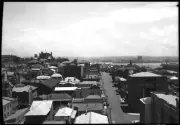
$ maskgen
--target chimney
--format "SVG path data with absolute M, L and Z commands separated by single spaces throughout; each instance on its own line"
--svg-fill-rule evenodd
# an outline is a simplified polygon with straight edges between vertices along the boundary
M 28 96 L 28 98 L 30 106 L 33 100 L 32 88 L 30 86 L 28 93 L 29 98 Z
M 4 75 L 5 76 L 4 79 L 6 81 L 8 81 L 7 74 L 7 70 Z

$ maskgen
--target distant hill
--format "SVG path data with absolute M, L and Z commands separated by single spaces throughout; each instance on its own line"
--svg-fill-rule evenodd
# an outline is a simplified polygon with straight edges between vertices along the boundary
M 112 56 L 110 57 L 78 57 L 78 60 L 85 60 L 99 62 L 117 62 L 115 63 L 122 62 L 128 62 L 128 64 L 131 59 L 134 62 L 138 62 L 137 57 L 138 56 Z M 179 58 L 180 57 L 172 56 L 164 56 L 160 57 L 160 56 L 155 57 L 151 56 L 142 56 L 143 63 L 144 62 L 160 62 L 164 61 L 173 62 L 178 62 Z M 73 58 L 75 59 L 75 57 L 70 57 L 70 59 L 74 59 Z

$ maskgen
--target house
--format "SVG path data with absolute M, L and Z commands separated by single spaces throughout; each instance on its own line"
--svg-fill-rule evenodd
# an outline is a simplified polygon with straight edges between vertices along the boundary
M 31 70 L 34 74 L 35 72 L 37 76 L 40 76 L 42 74 L 42 70 L 43 66 L 40 64 L 35 64 L 31 66 Z
M 52 79 L 47 79 L 49 80 L 45 80 L 39 83 L 38 85 L 39 87 L 38 94 L 41 95 L 45 94 L 46 95 L 51 94 L 54 90 L 54 89 L 57 85 L 59 82 L 58 80 Z
M 24 124 L 25 118 L 24 116 L 28 111 L 30 109 L 26 108 L 22 108 L 24 109 L 19 109 L 15 112 L 6 118 L 4 121 L 6 124 Z
M 85 99 L 84 97 L 84 102 L 87 103 L 102 103 L 102 99 L 100 95 L 91 95 L 87 96 Z
M 2 97 L 3 107 L 3 116 L 4 120 L 16 111 L 18 106 L 18 100 L 15 98 L 6 97 Z
M 127 80 L 128 88 L 128 105 L 131 110 L 131 112 L 134 112 L 139 113 L 140 106 L 140 102 L 139 99 L 145 97 L 149 97 L 151 91 L 168 91 L 168 89 L 167 78 L 160 75 L 149 72 L 139 72 L 141 73 L 131 74 Z
M 89 87 L 89 88 L 95 85 L 96 86 L 99 84 L 95 81 L 83 81 L 79 83 L 79 87 L 81 88 L 85 87 Z
M 72 82 L 60 81 L 60 83 L 56 86 L 59 87 L 78 87 L 79 84 L 74 82 Z
M 74 77 L 66 77 L 64 81 L 66 82 L 70 82 L 79 83 L 80 81 L 80 80 Z
M 53 94 L 54 93 L 64 93 L 68 94 L 72 97 L 75 97 L 75 94 L 77 87 L 55 87 Z
M 62 107 L 64 108 L 60 108 L 55 115 L 54 120 L 57 121 L 66 121 L 66 123 L 72 123 L 74 120 L 76 116 L 77 111 L 71 108 L 67 107 Z
M 140 122 L 143 123 L 164 123 L 168 124 L 169 123 L 173 123 L 178 124 L 179 122 L 179 97 L 175 95 L 173 95 L 169 93 L 156 91 L 157 92 L 151 92 L 151 96 L 149 97 L 144 98 L 140 99 L 142 106 L 141 104 Z
M 18 98 L 18 101 L 20 105 L 27 105 L 31 104 L 34 98 L 38 96 L 37 95 L 38 87 L 33 86 L 29 85 L 26 85 L 26 86 L 22 84 L 18 85 L 18 84 L 13 88 L 12 93 L 12 97 L 17 98 Z
M 109 124 L 108 117 L 104 115 L 98 113 L 92 112 L 89 112 L 82 114 L 77 117 L 75 121 L 75 124 Z
M 62 79 L 62 75 L 57 73 L 55 73 L 52 75 L 51 76 L 52 79 L 56 79 L 60 82 Z
M 41 101 L 33 101 L 33 103 L 32 103 L 28 113 L 25 114 L 25 119 L 26 119 L 24 124 L 41 124 L 45 121 L 52 121 L 53 119 L 53 104 L 52 106 L 53 101 L 51 100 L 43 100 Z
M 103 113 L 103 111 L 104 107 L 102 103 L 83 103 L 85 102 L 79 103 L 80 102 L 76 103 L 73 103 L 72 106 L 73 109 L 77 109 L 78 113 L 78 115 L 85 113 L 86 111 L 90 111 L 98 113 L 101 113 L 99 114 Z
M 51 78 L 52 77 L 48 76 L 40 75 L 42 76 L 37 76 L 36 79 L 39 80 L 47 80 Z

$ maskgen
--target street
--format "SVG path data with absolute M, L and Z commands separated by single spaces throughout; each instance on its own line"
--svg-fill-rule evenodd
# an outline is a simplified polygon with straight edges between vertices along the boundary
M 108 97 L 108 102 L 111 106 L 111 115 L 112 121 L 115 121 L 115 123 L 132 123 L 132 120 L 134 120 L 138 119 L 136 115 L 135 117 L 129 115 L 129 114 L 123 112 L 120 105 L 121 105 L 120 98 L 120 96 L 115 94 L 117 93 L 116 92 L 114 87 L 112 87 L 113 83 L 112 82 L 111 76 L 107 73 L 103 72 L 101 73 L 102 77 L 102 80 L 104 84 L 103 85 L 104 90 L 105 88 L 105 92 Z

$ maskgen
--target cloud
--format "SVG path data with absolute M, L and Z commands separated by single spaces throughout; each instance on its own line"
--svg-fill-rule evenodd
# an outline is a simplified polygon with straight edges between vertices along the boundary
M 152 53 L 149 51 L 155 51 L 151 54 L 157 55 L 158 54 L 164 54 L 158 49 L 166 50 L 163 47 L 167 48 L 168 41 L 172 41 L 174 47 L 176 44 L 174 37 L 176 37 L 177 30 L 177 26 L 173 24 L 171 25 L 164 24 L 164 28 L 161 28 L 153 23 L 157 21 L 162 22 L 167 19 L 177 19 L 177 15 L 178 13 L 177 8 L 168 5 L 157 3 L 152 3 L 150 4 L 142 4 L 144 5 L 137 8 L 132 6 L 127 8 L 119 9 L 111 9 L 107 12 L 97 11 L 91 11 L 87 12 L 88 16 L 78 21 L 71 21 L 70 15 L 65 21 L 69 21 L 67 24 L 65 22 L 63 27 L 60 26 L 60 23 L 52 24 L 52 21 L 48 20 L 45 21 L 49 28 L 46 28 L 34 25 L 36 21 L 32 22 L 31 21 L 27 27 L 28 22 L 14 22 L 13 26 L 8 26 L 11 21 L 8 21 L 5 25 L 3 40 L 6 44 L 2 44 L 7 47 L 14 46 L 15 51 L 23 51 L 19 54 L 23 55 L 25 52 L 29 52 L 33 54 L 45 49 L 51 51 L 53 51 L 56 56 L 62 55 L 71 56 L 101 56 L 124 55 L 130 55 L 146 53 L 147 54 Z M 62 16 L 57 12 L 56 14 L 52 14 L 50 9 L 47 14 L 51 14 L 52 19 L 56 20 L 56 16 L 59 16 L 58 20 Z M 54 28 L 54 26 L 61 27 L 61 28 Z M 153 25 L 150 29 L 148 25 Z M 168 52 L 173 49 L 171 47 Z M 102 7 L 106 8 L 105 6 L 109 4 L 107 4 Z M 158 48 L 157 45 L 162 46 Z M 59 22 L 59 20 L 54 21 Z

